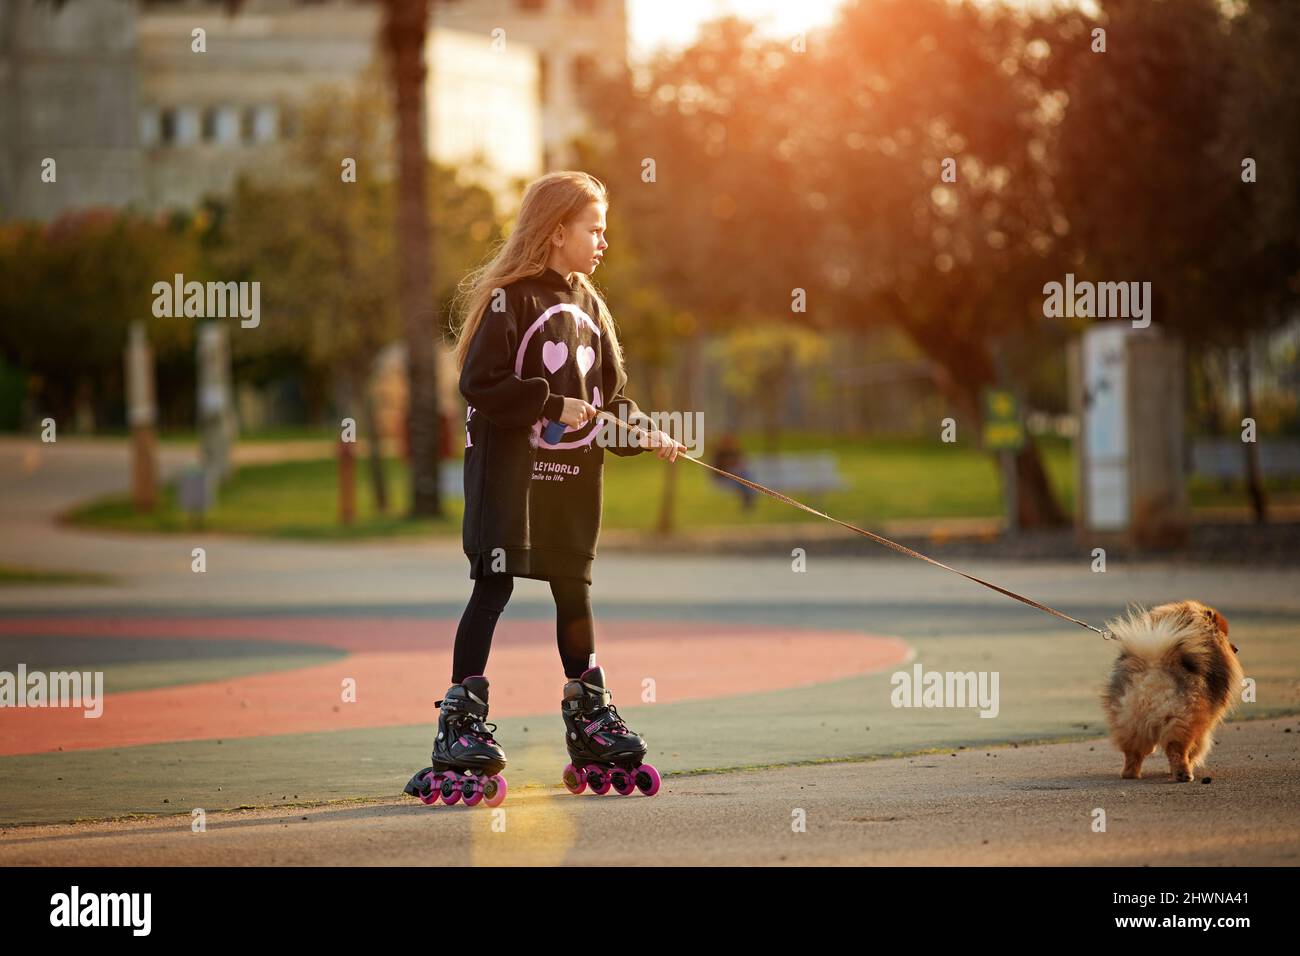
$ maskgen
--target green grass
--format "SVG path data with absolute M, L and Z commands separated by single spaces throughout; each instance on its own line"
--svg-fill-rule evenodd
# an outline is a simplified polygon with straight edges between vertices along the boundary
M 1225 484 L 1219 481 L 1194 476 L 1188 483 L 1189 499 L 1193 508 L 1248 507 L 1250 502 L 1243 482 L 1235 481 Z M 1266 497 L 1270 506 L 1294 506 L 1300 503 L 1300 483 L 1294 480 L 1266 479 L 1265 484 Z
M 1001 512 L 997 467 L 990 457 L 972 448 L 910 440 L 865 439 L 854 441 L 836 437 L 803 434 L 782 439 L 782 452 L 833 451 L 846 486 L 844 491 L 820 494 L 792 492 L 791 496 L 838 518 L 855 523 L 875 523 L 895 519 L 995 516 Z M 694 464 L 678 462 L 679 478 L 676 514 L 678 527 L 687 528 L 763 523 L 819 521 L 823 519 L 761 494 L 751 512 L 742 511 L 736 484 Z M 630 459 L 607 458 L 604 521 L 605 527 L 650 529 L 654 526 L 666 468 L 671 466 L 647 454 Z M 1061 443 L 1044 448 L 1045 465 L 1055 488 L 1068 506 L 1071 462 L 1068 445 Z M 758 453 L 760 445 L 755 441 L 742 441 L 742 447 Z
M 1002 512 L 997 469 L 992 459 L 974 448 L 914 440 L 871 439 L 847 440 L 838 436 L 800 434 L 783 437 L 781 449 L 788 452 L 826 450 L 835 453 L 847 487 L 843 492 L 793 496 L 840 519 L 869 526 L 896 519 L 995 517 Z M 440 521 L 403 519 L 409 499 L 405 464 L 395 458 L 385 461 L 391 499 L 387 516 L 380 516 L 374 507 L 364 459 L 357 462 L 357 522 L 348 528 L 337 521 L 337 466 L 331 458 L 244 467 L 222 489 L 217 507 L 203 520 L 202 528 L 216 531 L 295 538 L 356 538 L 394 536 L 459 536 L 463 503 L 458 497 L 445 502 L 447 517 Z M 739 496 L 714 480 L 714 473 L 684 460 L 671 465 L 648 453 L 630 459 L 606 455 L 603 528 L 652 530 L 668 468 L 677 468 L 676 518 L 679 529 L 822 520 L 763 495 L 752 512 L 742 511 Z M 190 531 L 191 519 L 176 507 L 173 488 L 167 488 L 156 514 L 136 516 L 126 495 L 97 500 L 73 511 L 68 519 L 83 526 L 153 532 Z M 1068 441 L 1040 440 L 1045 467 L 1061 506 L 1070 514 L 1073 507 L 1073 455 Z M 1242 488 L 1224 489 L 1214 482 L 1192 482 L 1189 489 L 1193 507 L 1246 505 Z M 1300 502 L 1300 490 L 1276 485 L 1269 489 L 1275 504 Z M 744 448 L 759 451 L 758 441 L 742 441 Z
M 175 485 L 164 488 L 156 512 L 148 515 L 135 514 L 128 496 L 111 496 L 93 501 L 70 512 L 66 517 L 72 523 L 88 527 L 155 532 L 181 532 L 196 529 L 291 538 L 347 538 L 460 533 L 461 501 L 448 502 L 448 519 L 408 521 L 401 517 L 406 512 L 409 500 L 405 463 L 391 458 L 385 464 L 391 498 L 387 516 L 377 514 L 364 461 L 357 461 L 357 520 L 350 528 L 338 523 L 337 463 L 331 458 L 242 467 L 220 490 L 217 505 L 197 524 L 177 506 Z
M 92 584 L 107 584 L 114 580 L 111 576 L 102 574 L 34 568 L 5 564 L 0 564 L 0 586 L 11 585 L 11 586 L 44 584 L 69 585 Z

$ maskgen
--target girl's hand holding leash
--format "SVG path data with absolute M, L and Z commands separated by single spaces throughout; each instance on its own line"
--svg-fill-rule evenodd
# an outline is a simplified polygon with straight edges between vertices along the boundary
M 608 412 L 596 411 L 597 416 L 606 419 L 612 424 L 630 433 L 630 441 L 642 448 L 655 448 L 657 456 L 663 460 L 675 461 L 678 456 L 687 451 L 686 446 L 674 440 L 667 433 L 660 430 L 649 431 L 639 426 L 631 425 L 615 417 Z
M 665 432 L 658 430 L 652 432 L 639 431 L 637 436 L 642 447 L 657 449 L 656 453 L 661 460 L 675 461 L 678 455 L 686 451 L 686 447 L 673 439 Z
M 581 427 L 589 421 L 594 420 L 597 415 L 597 409 L 587 402 L 580 399 L 564 397 L 564 410 L 560 417 L 560 421 L 564 424 L 571 427 Z
M 679 454 L 686 451 L 686 447 L 672 439 L 667 433 L 657 430 L 649 432 L 638 427 L 634 433 L 634 439 L 641 447 L 657 449 L 656 454 L 663 460 L 674 461 Z M 562 423 L 571 427 L 581 427 L 600 416 L 599 411 L 592 405 L 580 399 L 564 397 L 564 410 L 560 418 Z

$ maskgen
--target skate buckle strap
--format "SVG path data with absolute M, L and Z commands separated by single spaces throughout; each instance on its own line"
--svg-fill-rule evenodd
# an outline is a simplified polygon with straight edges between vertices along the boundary
M 444 703 L 448 705 L 445 709 L 450 713 L 471 715 L 477 718 L 486 718 L 488 711 L 487 707 L 481 702 L 476 702 L 457 697 L 449 697 L 436 703 L 441 708 Z

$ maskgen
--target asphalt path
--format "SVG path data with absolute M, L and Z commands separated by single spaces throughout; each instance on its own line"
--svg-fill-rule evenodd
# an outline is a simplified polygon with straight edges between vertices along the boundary
M 664 865 L 1218 865 L 1293 866 L 1300 862 L 1300 719 L 1231 723 L 1220 729 L 1211 772 L 1190 783 L 1171 782 L 1162 759 L 1153 757 L 1142 780 L 1121 779 L 1119 758 L 1106 741 L 959 750 L 898 758 L 667 777 L 658 796 L 572 795 L 559 788 L 512 794 L 500 808 L 425 806 L 412 798 L 207 814 L 200 829 L 190 814 L 141 820 L 14 828 L 0 832 L 0 865 L 268 865 Z

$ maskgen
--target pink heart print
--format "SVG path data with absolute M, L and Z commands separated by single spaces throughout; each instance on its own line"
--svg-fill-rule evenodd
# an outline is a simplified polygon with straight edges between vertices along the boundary
M 589 346 L 580 346 L 577 350 L 576 357 L 581 376 L 585 376 L 595 363 L 595 349 Z
M 555 374 L 565 363 L 568 356 L 568 349 L 566 343 L 548 341 L 543 344 L 542 357 L 543 363 L 550 373 Z

